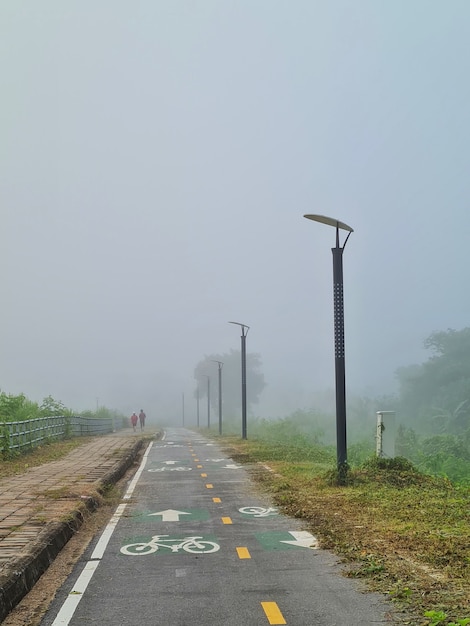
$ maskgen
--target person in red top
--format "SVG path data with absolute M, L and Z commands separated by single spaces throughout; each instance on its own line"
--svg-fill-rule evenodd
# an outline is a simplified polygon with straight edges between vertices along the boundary
M 136 427 L 138 418 L 136 413 L 134 411 L 133 414 L 131 416 L 131 421 L 134 432 L 136 431 Z
M 142 408 L 139 414 L 139 417 L 141 430 L 144 430 L 145 424 L 146 415 L 143 410 Z

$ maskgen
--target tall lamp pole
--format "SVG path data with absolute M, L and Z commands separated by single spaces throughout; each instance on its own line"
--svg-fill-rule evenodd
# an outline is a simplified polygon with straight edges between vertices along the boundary
M 229 323 L 237 325 L 241 327 L 241 365 L 242 387 L 242 439 L 247 439 L 247 407 L 246 384 L 246 336 L 250 327 L 244 324 L 233 321 Z
M 211 360 L 218 364 L 218 407 L 219 429 L 219 435 L 222 435 L 222 368 L 224 363 L 220 361 L 216 360 Z
M 334 320 L 335 352 L 336 412 L 337 450 L 337 456 L 338 478 L 340 483 L 344 483 L 346 477 L 347 467 L 346 400 L 345 371 L 344 311 L 343 284 L 343 252 L 349 237 L 353 229 L 346 224 L 336 219 L 320 215 L 305 214 L 305 218 L 332 226 L 336 229 L 336 246 L 332 248 L 333 260 Z M 339 241 L 339 230 L 349 231 L 341 248 Z
M 207 427 L 210 428 L 210 376 L 204 374 L 205 377 L 207 377 L 207 423 Z
M 197 426 L 199 429 L 200 423 L 200 416 L 199 397 L 199 382 L 197 385 L 196 393 L 197 411 Z

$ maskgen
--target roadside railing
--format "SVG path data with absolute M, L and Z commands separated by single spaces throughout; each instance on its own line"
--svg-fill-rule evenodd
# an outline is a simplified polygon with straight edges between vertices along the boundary
M 21 421 L 16 421 L 0 423 L 0 453 L 6 453 L 10 451 L 20 452 L 22 449 L 35 447 L 43 443 L 75 436 L 98 435 L 110 433 L 121 427 L 120 419 L 108 418 L 97 418 L 78 416 L 50 416 Z
M 69 422 L 70 432 L 70 436 L 75 436 L 96 435 L 109 433 L 116 431 L 116 424 L 120 421 L 113 418 L 99 418 L 76 416 L 72 416 Z

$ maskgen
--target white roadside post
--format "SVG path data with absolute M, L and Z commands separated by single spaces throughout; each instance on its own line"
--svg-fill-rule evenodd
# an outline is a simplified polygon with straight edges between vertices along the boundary
M 396 436 L 395 415 L 395 411 L 376 411 L 377 419 L 376 452 L 378 458 L 395 458 L 395 442 Z

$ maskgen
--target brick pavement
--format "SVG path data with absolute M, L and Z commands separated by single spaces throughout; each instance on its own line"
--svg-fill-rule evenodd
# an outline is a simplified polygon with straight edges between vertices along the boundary
M 134 462 L 145 441 L 142 437 L 133 433 L 130 428 L 113 434 L 95 437 L 89 442 L 75 449 L 62 459 L 29 469 L 23 474 L 0 480 L 0 622 L 32 587 L 80 525 L 86 509 L 93 510 L 98 504 L 97 494 L 104 485 L 115 483 Z

